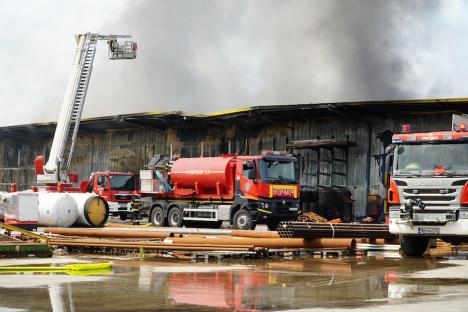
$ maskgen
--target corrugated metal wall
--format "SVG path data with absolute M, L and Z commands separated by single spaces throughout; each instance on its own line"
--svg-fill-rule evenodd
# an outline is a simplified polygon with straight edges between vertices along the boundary
M 387 119 L 362 116 L 366 123 L 355 119 L 337 118 L 303 119 L 299 116 L 294 120 L 285 121 L 284 126 L 267 122 L 263 124 L 252 126 L 241 124 L 228 125 L 223 127 L 205 124 L 197 128 L 183 128 L 160 130 L 147 128 L 116 130 L 110 129 L 104 132 L 81 131 L 77 142 L 72 169 L 78 173 L 81 179 L 86 179 L 92 171 L 106 170 L 139 172 L 156 153 L 180 153 L 182 157 L 199 157 L 203 151 L 203 156 L 216 156 L 223 153 L 257 154 L 264 150 L 284 150 L 289 141 L 308 139 L 345 139 L 356 142 L 356 146 L 348 149 L 347 176 L 340 179 L 335 176 L 335 184 L 344 184 L 352 188 L 354 203 L 354 215 L 359 216 L 365 215 L 368 189 L 367 170 L 370 155 L 370 170 L 369 193 L 383 195 L 383 189 L 380 185 L 379 174 L 379 162 L 371 155 L 377 155 L 383 152 L 383 145 L 376 135 L 386 130 L 398 131 L 403 123 L 410 123 L 414 131 L 440 130 L 450 128 L 451 114 L 398 115 Z M 7 183 L 14 182 L 19 184 L 20 190 L 35 184 L 35 176 L 32 168 L 34 157 L 39 154 L 47 154 L 52 138 L 16 138 L 8 137 L 0 139 L 0 174 L 1 188 L 5 189 Z M 301 183 L 310 186 L 317 185 L 317 177 L 313 175 L 316 171 L 316 154 L 313 150 L 302 149 L 297 151 L 302 155 Z M 331 183 L 329 175 L 320 175 L 320 184 L 326 185 Z M 321 172 L 330 174 L 330 168 L 322 164 Z M 369 142 L 372 148 L 369 153 Z

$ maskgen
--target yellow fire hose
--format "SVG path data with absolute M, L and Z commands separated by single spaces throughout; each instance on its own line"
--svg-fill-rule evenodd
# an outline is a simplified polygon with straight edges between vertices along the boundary
M 66 272 L 70 271 L 74 272 L 83 271 L 95 271 L 99 270 L 104 271 L 110 270 L 114 265 L 111 263 L 89 263 L 85 264 L 71 264 L 63 266 L 56 267 L 52 266 L 3 266 L 5 267 L 0 266 L 0 273 L 7 272 Z

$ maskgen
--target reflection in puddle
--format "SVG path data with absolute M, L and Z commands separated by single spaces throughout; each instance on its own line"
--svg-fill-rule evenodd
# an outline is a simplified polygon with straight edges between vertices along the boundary
M 0 306 L 12 309 L 70 311 L 87 309 L 105 311 L 128 309 L 144 311 L 157 309 L 202 311 L 223 309 L 252 311 L 261 310 L 277 310 L 319 307 L 353 307 L 366 306 L 370 308 L 378 304 L 384 304 L 388 301 L 405 302 L 415 297 L 453 295 L 467 296 L 468 290 L 465 281 L 452 281 L 448 283 L 442 280 L 418 277 L 423 273 L 429 276 L 444 270 L 450 270 L 451 274 L 456 274 L 457 270 L 466 270 L 466 266 L 429 259 L 391 259 L 366 257 L 360 258 L 288 260 L 234 263 L 224 262 L 222 266 L 182 263 L 157 263 L 145 262 L 116 266 L 111 275 L 83 276 L 72 276 L 61 274 L 48 274 L 34 275 L 22 273 L 8 276 L 0 275 Z

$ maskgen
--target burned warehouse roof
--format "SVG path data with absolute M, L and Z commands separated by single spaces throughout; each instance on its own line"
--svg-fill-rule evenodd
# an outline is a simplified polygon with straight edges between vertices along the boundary
M 256 106 L 203 114 L 194 114 L 177 111 L 173 112 L 154 112 L 127 114 L 83 119 L 80 126 L 80 130 L 104 131 L 110 129 L 147 128 L 163 129 L 168 128 L 186 128 L 197 127 L 201 124 L 216 126 L 224 126 L 232 124 L 247 124 L 252 125 L 266 123 L 278 123 L 285 120 L 336 117 L 356 119 L 363 119 L 373 117 L 380 119 L 385 119 L 397 114 L 404 112 L 408 114 L 428 114 L 449 113 L 468 114 L 468 98 L 450 98 L 445 99 L 398 100 L 386 101 L 346 102 L 299 104 L 281 105 Z M 6 135 L 10 134 L 31 136 L 52 134 L 55 128 L 56 122 L 29 124 L 0 127 L 0 135 Z

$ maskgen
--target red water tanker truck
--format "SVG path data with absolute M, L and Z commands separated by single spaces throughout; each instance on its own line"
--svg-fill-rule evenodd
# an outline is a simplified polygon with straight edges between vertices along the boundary
M 204 226 L 213 225 L 218 228 L 223 221 L 228 221 L 239 229 L 254 229 L 257 223 L 264 223 L 271 229 L 275 229 L 280 221 L 292 219 L 297 216 L 300 205 L 299 199 L 300 189 L 298 182 L 298 170 L 297 159 L 285 153 L 275 152 L 268 152 L 258 156 L 245 156 L 223 155 L 219 157 L 189 158 L 181 158 L 174 161 L 164 176 L 159 170 L 140 170 L 141 197 L 139 203 L 146 207 L 150 221 L 156 226 L 168 225 L 172 227 L 189 226 Z

